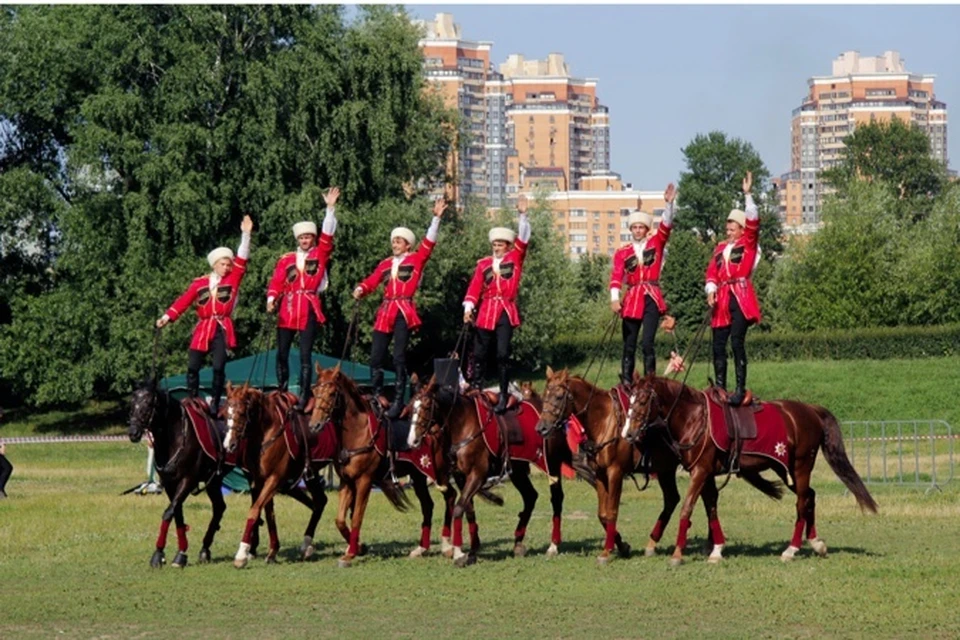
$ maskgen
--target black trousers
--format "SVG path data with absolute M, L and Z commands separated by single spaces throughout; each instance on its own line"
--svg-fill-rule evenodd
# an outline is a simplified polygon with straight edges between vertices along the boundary
M 227 359 L 226 334 L 219 324 L 210 342 L 208 351 L 189 349 L 187 376 L 187 385 L 189 396 L 196 397 L 199 393 L 199 372 L 208 353 L 212 355 L 213 376 L 211 393 L 212 399 L 211 408 L 217 408 L 224 389 L 225 379 L 224 371 Z
M 371 354 L 371 372 L 374 389 L 378 392 L 382 386 L 384 362 L 391 339 L 393 340 L 393 360 L 397 378 L 397 385 L 396 389 L 398 396 L 402 397 L 406 382 L 406 350 L 409 338 L 409 331 L 407 323 L 402 313 L 398 313 L 392 333 L 374 331 Z
M 300 378 L 301 396 L 310 393 L 312 370 L 312 351 L 319 324 L 313 308 L 309 307 L 307 313 L 307 320 L 305 328 L 299 332 L 300 366 Z M 290 349 L 297 330 L 293 329 L 277 328 L 277 353 L 276 370 L 278 385 L 281 390 L 287 390 L 289 378 L 289 367 L 288 362 Z
M 472 382 L 475 386 L 482 386 L 491 342 L 496 341 L 496 357 L 498 368 L 500 388 L 502 393 L 506 392 L 509 379 L 509 362 L 511 351 L 511 344 L 513 329 L 506 311 L 502 311 L 493 330 L 477 329 L 474 345 L 474 374 Z
M 638 336 L 641 336 L 641 347 L 643 358 L 645 375 L 656 372 L 656 358 L 654 346 L 654 341 L 661 315 L 657 304 L 649 295 L 645 295 L 642 319 L 623 318 L 622 323 L 623 348 L 622 357 L 623 368 L 622 373 L 632 379 Z
M 716 384 L 721 387 L 726 388 L 727 371 L 727 360 L 726 347 L 728 339 L 731 344 L 734 356 L 735 371 L 737 379 L 737 389 L 744 389 L 746 384 L 747 359 L 745 347 L 745 338 L 747 330 L 751 323 L 746 319 L 735 296 L 731 294 L 729 307 L 732 322 L 729 326 L 713 329 L 713 350 Z
M 0 455 L 0 492 L 5 491 L 5 487 L 13 471 L 13 466 L 4 455 Z

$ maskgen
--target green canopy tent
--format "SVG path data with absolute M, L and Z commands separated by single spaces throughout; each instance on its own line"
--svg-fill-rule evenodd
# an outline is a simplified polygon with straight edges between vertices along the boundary
M 268 389 L 277 387 L 276 366 L 277 351 L 274 349 L 244 358 L 228 362 L 225 368 L 226 379 L 234 384 L 240 385 L 248 382 L 255 387 Z M 333 367 L 340 361 L 343 372 L 361 386 L 371 384 L 371 373 L 369 367 L 352 361 L 343 361 L 317 353 L 312 353 L 312 361 L 325 369 Z M 299 376 L 300 354 L 298 349 L 291 349 L 288 361 L 289 370 L 291 374 L 288 389 L 293 393 L 299 395 Z M 236 467 L 224 479 L 224 485 L 234 491 L 249 491 L 249 483 L 244 473 Z M 186 374 L 165 377 L 161 383 L 165 388 L 170 389 L 174 397 L 184 397 L 186 393 Z M 202 392 L 209 391 L 212 385 L 212 366 L 200 370 L 200 386 Z M 392 386 L 395 382 L 395 373 L 384 371 L 384 386 Z
M 277 349 L 273 349 L 240 359 L 228 362 L 225 368 L 226 380 L 238 385 L 248 382 L 255 387 L 268 389 L 277 387 L 276 366 Z M 323 354 L 312 353 L 312 363 L 319 363 L 322 368 L 330 368 L 342 361 L 341 370 L 358 384 L 362 386 L 371 384 L 371 373 L 369 367 L 352 361 L 343 361 Z M 289 354 L 288 363 L 290 374 L 288 390 L 298 395 L 300 391 L 299 386 L 300 353 L 298 349 L 292 348 Z M 173 391 L 175 396 L 186 393 L 186 374 L 165 377 L 160 384 Z M 212 366 L 200 370 L 200 386 L 202 391 L 209 391 L 212 385 Z M 392 386 L 395 382 L 395 375 L 391 372 L 384 372 L 384 386 Z

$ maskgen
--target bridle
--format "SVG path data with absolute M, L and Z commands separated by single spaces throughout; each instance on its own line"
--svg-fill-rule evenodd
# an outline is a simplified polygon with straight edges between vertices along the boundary
M 550 424 L 550 428 L 544 433 L 540 435 L 545 437 L 560 429 L 562 423 L 566 421 L 565 414 L 565 409 L 570 402 L 572 395 L 568 382 L 562 385 L 563 394 L 560 398 L 560 401 L 555 403 L 554 398 L 544 399 L 544 405 L 540 415 L 542 415 L 551 411 L 556 411 L 556 419 Z M 580 412 L 571 411 L 570 414 L 573 415 Z
M 651 387 L 644 387 L 640 390 L 647 392 L 649 399 L 646 403 L 646 409 L 642 417 L 639 428 L 629 429 L 635 421 L 634 415 L 636 401 L 639 401 L 639 392 L 637 398 L 632 402 L 628 408 L 623 429 L 622 435 L 626 441 L 633 445 L 638 445 L 643 439 L 646 433 L 652 425 L 650 421 L 651 414 L 654 413 L 654 407 L 659 405 L 659 398 L 655 390 Z
M 319 411 L 326 418 L 318 422 L 316 426 L 311 425 L 310 430 L 312 434 L 316 434 L 328 422 L 333 419 L 333 415 L 339 403 L 340 397 L 342 393 L 335 379 L 329 380 L 319 381 L 314 385 L 312 390 L 315 404 L 314 407 L 314 415 Z M 322 387 L 334 386 L 334 393 L 328 395 L 325 403 L 321 404 L 318 392 Z

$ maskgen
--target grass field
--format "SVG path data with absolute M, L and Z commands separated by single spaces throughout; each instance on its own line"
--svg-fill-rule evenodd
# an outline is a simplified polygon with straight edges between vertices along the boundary
M 213 550 L 213 565 L 153 571 L 148 564 L 165 499 L 117 495 L 143 478 L 144 445 L 123 443 L 12 446 L 9 454 L 16 468 L 7 500 L 0 502 L 0 638 L 68 636 L 73 637 L 577 637 L 959 637 L 956 589 L 960 586 L 960 480 L 926 495 L 922 488 L 870 486 L 881 507 L 878 516 L 863 516 L 820 459 L 814 485 L 818 492 L 818 529 L 831 551 L 826 559 L 815 558 L 807 547 L 791 565 L 778 560 L 792 530 L 793 501 L 773 502 L 734 479 L 721 495 L 720 514 L 729 541 L 722 565 L 712 566 L 697 552 L 706 534 L 702 507 L 695 512 L 688 564 L 672 569 L 666 560 L 677 528 L 673 519 L 656 558 L 635 557 L 600 567 L 594 562 L 602 541 L 593 491 L 581 483 L 568 484 L 561 556 L 544 558 L 550 527 L 549 495 L 544 475 L 533 477 L 541 498 L 526 537 L 531 554 L 519 560 L 510 555 L 519 497 L 510 485 L 499 489 L 507 503 L 504 509 L 478 504 L 482 548 L 479 565 L 459 571 L 436 554 L 416 561 L 405 558 L 419 534 L 419 512 L 395 513 L 378 493 L 373 496 L 363 532 L 372 554 L 345 571 L 335 566 L 343 545 L 332 524 L 335 494 L 319 527 L 319 558 L 306 564 L 293 561 L 307 513 L 291 500 L 280 499 L 281 564 L 269 567 L 258 561 L 242 572 L 230 564 L 240 537 L 248 496 L 229 495 L 226 518 Z M 920 361 L 761 364 L 751 367 L 751 385 L 764 397 L 792 396 L 829 406 L 842 419 L 944 419 L 955 423 L 958 358 Z M 625 491 L 619 528 L 636 549 L 643 546 L 661 504 L 657 487 L 639 493 L 631 484 Z M 185 509 L 191 530 L 190 560 L 195 561 L 210 509 L 203 496 L 190 498 Z M 36 432 L 29 417 L 0 428 L 0 437 Z M 57 433 L 56 419 L 42 418 L 45 433 Z M 433 537 L 439 536 L 439 505 Z

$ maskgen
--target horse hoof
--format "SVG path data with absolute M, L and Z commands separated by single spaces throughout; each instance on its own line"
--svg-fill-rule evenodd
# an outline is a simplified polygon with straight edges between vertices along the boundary
M 709 564 L 720 564 L 722 560 L 722 556 L 710 555 L 707 560 L 708 565 Z
M 655 546 L 648 546 L 644 548 L 644 556 L 647 557 L 654 557 L 656 554 L 656 550 Z
M 514 548 L 513 553 L 514 557 L 519 558 L 524 557 L 527 551 L 525 546 L 521 543 L 517 543 Z
M 601 555 L 597 557 L 597 564 L 601 566 L 605 566 L 609 563 L 611 559 L 609 555 Z
M 791 545 L 782 553 L 780 557 L 782 562 L 789 562 L 793 561 L 797 552 L 799 548 Z
M 816 538 L 809 541 L 811 547 L 814 551 L 819 557 L 824 558 L 827 556 L 827 547 L 824 541 L 818 538 Z
M 453 550 L 454 548 L 450 541 L 449 537 L 441 537 L 441 553 L 445 558 L 452 559 L 453 555 Z
M 267 565 L 276 564 L 278 563 L 276 556 L 272 554 L 271 554 L 266 557 L 265 562 Z
M 682 565 L 684 561 L 682 557 L 671 557 L 669 562 L 670 566 L 674 567 L 678 567 Z
M 550 557 L 550 558 L 558 556 L 559 552 L 557 544 L 551 543 L 546 552 L 546 557 Z
M 338 568 L 350 568 L 352 565 L 352 558 L 342 557 L 338 561 Z
M 626 559 L 630 558 L 632 549 L 628 543 L 624 542 L 622 544 L 618 545 L 617 549 L 620 557 Z
M 200 551 L 198 558 L 198 564 L 207 564 L 211 562 L 211 553 L 209 549 L 205 548 Z
M 162 568 L 165 561 L 164 551 L 157 549 L 151 558 L 150 563 L 151 567 L 157 569 Z
M 248 563 L 248 558 L 235 558 L 233 563 L 234 567 L 238 569 L 242 569 L 246 567 Z
M 183 568 L 187 566 L 187 554 L 179 550 L 172 563 L 172 567 Z
M 423 557 L 426 553 L 427 549 L 421 546 L 418 546 L 410 552 L 408 556 L 410 558 L 419 558 Z
M 466 565 L 467 566 L 471 566 L 476 564 L 478 559 L 476 555 L 471 554 L 467 556 Z
M 301 561 L 305 561 L 314 555 L 316 549 L 311 537 L 305 536 L 303 542 L 300 547 L 299 552 Z
M 469 556 L 465 554 L 454 557 L 454 565 L 459 568 L 467 567 L 468 563 Z

